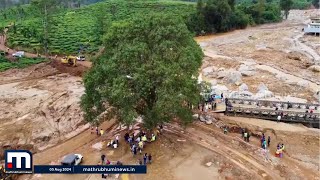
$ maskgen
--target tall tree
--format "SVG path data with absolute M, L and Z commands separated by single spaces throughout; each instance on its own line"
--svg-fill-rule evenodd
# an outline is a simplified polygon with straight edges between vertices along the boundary
M 93 61 L 93 66 L 84 78 L 85 92 L 81 101 L 81 105 L 85 113 L 85 119 L 90 122 L 96 122 L 98 117 L 110 107 L 112 114 L 116 114 L 119 120 L 127 124 L 132 123 L 135 117 L 142 116 L 146 128 L 150 129 L 163 122 L 167 122 L 175 118 L 177 118 L 186 123 L 192 121 L 192 113 L 186 104 L 191 103 L 196 104 L 199 99 L 199 91 L 197 85 L 197 79 L 193 78 L 198 76 L 198 69 L 201 65 L 203 54 L 199 46 L 192 37 L 182 19 L 169 14 L 145 14 L 142 16 L 136 16 L 129 20 L 115 23 L 112 25 L 105 36 L 105 46 L 107 50 L 101 57 Z
M 232 11 L 230 5 L 229 5 L 227 0 L 208 0 L 204 10 L 205 20 L 206 18 L 206 23 L 212 27 L 209 27 L 213 29 L 216 31 L 223 31 L 227 30 L 226 22 L 231 14 Z
M 58 0 L 32 0 L 31 2 L 38 12 L 42 20 L 43 29 L 43 33 L 41 33 L 39 34 L 43 34 L 43 36 L 42 41 L 46 57 L 47 59 L 48 57 L 49 38 L 50 22 L 52 13 L 57 9 L 57 7 L 60 3 L 60 1 Z
M 312 0 L 312 3 L 314 7 L 319 9 L 320 5 L 320 1 L 318 0 Z
M 283 11 L 284 11 L 285 17 L 287 20 L 289 13 L 290 9 L 292 8 L 293 2 L 292 0 L 280 0 L 280 6 Z
M 263 23 L 262 20 L 262 15 L 264 12 L 266 8 L 266 5 L 265 0 L 259 0 L 257 5 L 258 11 L 258 20 L 259 22 L 257 23 Z

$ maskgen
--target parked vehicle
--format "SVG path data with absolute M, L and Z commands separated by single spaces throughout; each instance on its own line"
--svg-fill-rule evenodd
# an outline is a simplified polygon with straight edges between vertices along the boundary
M 23 57 L 25 53 L 23 52 L 25 51 L 17 51 L 17 52 L 12 54 L 13 57 L 19 57 L 19 58 Z
M 80 154 L 69 154 L 68 156 L 67 154 L 61 162 L 62 165 L 67 165 L 69 166 L 78 165 L 82 162 L 83 158 L 84 157 Z
M 80 61 L 85 61 L 85 56 L 83 55 L 81 55 L 77 57 L 77 60 Z

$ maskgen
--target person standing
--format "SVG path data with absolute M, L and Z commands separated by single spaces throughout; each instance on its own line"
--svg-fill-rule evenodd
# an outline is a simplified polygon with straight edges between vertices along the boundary
M 269 135 L 268 137 L 267 144 L 269 148 L 271 140 L 270 136 Z
M 102 155 L 101 156 L 102 165 L 106 164 L 105 163 L 105 158 L 106 156 L 104 154 Z
M 96 125 L 96 134 L 99 135 L 98 125 L 97 127 Z
M 116 135 L 116 144 L 120 143 L 119 142 L 119 137 L 120 136 Z
M 103 129 L 100 129 L 100 135 L 101 137 L 104 133 Z
M 129 138 L 129 133 L 127 132 L 126 131 L 124 138 L 127 143 Z
M 225 126 L 224 129 L 224 134 L 227 134 L 228 130 L 227 131 L 227 126 Z
M 135 145 L 133 148 L 133 154 L 136 155 L 137 153 L 137 147 Z
M 281 119 L 281 115 L 279 114 L 277 117 L 277 122 L 279 123 Z
M 150 163 L 151 165 L 152 161 L 152 155 L 150 153 L 148 156 L 148 163 Z
M 144 163 L 145 166 L 147 162 L 147 156 L 148 156 L 146 152 L 143 157 Z
M 245 132 L 243 137 L 244 141 L 247 141 L 248 134 L 249 133 Z
M 247 138 L 247 142 L 249 142 L 250 134 L 248 131 Z

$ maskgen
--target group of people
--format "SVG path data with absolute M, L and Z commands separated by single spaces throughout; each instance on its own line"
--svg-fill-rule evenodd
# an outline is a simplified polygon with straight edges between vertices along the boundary
M 102 155 L 101 156 L 101 162 L 98 163 L 98 165 L 112 165 L 111 160 L 110 162 L 107 158 L 106 160 L 106 156 L 104 154 Z M 124 164 L 120 161 L 118 161 L 113 165 L 118 165 L 119 166 Z M 105 179 L 110 175 L 108 174 L 102 174 L 102 178 Z
M 163 130 L 163 126 L 159 124 L 159 128 L 149 136 L 148 136 L 146 132 L 142 130 L 143 131 L 137 132 L 139 133 L 135 136 L 132 132 L 132 134 L 130 134 L 127 132 L 124 136 L 125 141 L 130 145 L 130 149 L 133 155 L 134 156 L 138 154 L 142 154 L 143 149 L 144 149 L 147 142 L 149 142 L 150 143 L 155 141 L 158 134 L 161 134 Z M 139 165 L 145 165 L 152 162 L 152 157 L 151 153 L 144 153 L 143 158 L 144 159 L 139 159 Z
M 105 133 L 103 129 L 100 129 L 100 131 L 97 125 L 95 128 L 95 132 L 97 136 L 101 136 Z M 94 134 L 94 128 L 92 125 L 91 130 L 91 134 Z
M 260 140 L 261 144 L 261 148 L 266 149 L 268 149 L 266 148 L 270 146 L 271 139 L 269 135 L 267 139 L 266 138 L 264 133 L 262 133 L 262 136 Z
M 109 142 L 107 143 L 107 147 L 113 147 L 114 149 L 118 148 L 119 144 L 119 136 L 117 135 L 116 134 L 115 139 L 113 139 Z
M 126 133 L 124 137 L 125 141 L 129 143 L 131 151 L 134 154 L 132 155 L 136 155 L 139 150 L 140 155 L 141 154 L 143 149 L 147 142 L 154 142 L 156 139 L 156 135 L 154 134 L 151 135 L 151 137 L 147 137 L 147 133 L 145 131 L 141 131 L 136 135 L 138 136 L 134 136 L 134 134 L 129 135 L 129 133 Z
M 241 131 L 242 135 L 243 139 L 244 137 L 244 141 L 249 142 L 250 140 L 250 133 L 245 129 L 243 128 L 241 129 L 242 133 Z
M 282 144 L 278 143 L 277 148 L 275 155 L 277 157 L 283 158 L 281 157 L 283 157 L 283 153 L 284 149 L 285 148 L 283 142 Z

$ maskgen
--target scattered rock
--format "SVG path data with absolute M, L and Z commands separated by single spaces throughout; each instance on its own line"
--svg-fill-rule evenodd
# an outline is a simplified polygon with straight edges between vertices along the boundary
M 274 96 L 273 92 L 272 92 L 268 90 L 261 90 L 263 91 L 259 91 L 254 97 L 256 99 L 262 99 L 269 98 Z
M 265 173 L 262 174 L 263 177 L 267 177 L 267 174 Z
M 239 87 L 239 91 L 248 91 L 249 90 L 248 86 L 244 83 L 240 85 L 242 86 Z
M 212 162 L 207 162 L 206 165 L 208 167 L 210 167 L 212 164 Z
M 241 92 L 237 91 L 234 91 L 230 93 L 229 96 L 231 98 L 249 98 L 253 96 L 253 93 L 252 93 L 248 91 L 239 91 Z
M 302 57 L 303 55 L 301 53 L 297 52 L 289 52 L 289 54 L 287 56 L 288 58 L 294 60 L 298 61 L 302 61 Z
M 238 71 L 232 70 L 232 69 L 228 71 L 227 70 L 227 74 L 224 79 L 225 79 L 226 82 L 230 84 L 239 84 L 239 86 L 242 82 L 242 76 L 240 72 Z
M 217 76 L 218 79 L 221 79 L 227 76 L 227 72 L 225 71 L 218 71 Z
M 199 114 L 195 114 L 192 116 L 194 120 L 197 120 L 199 118 Z
M 301 80 L 303 81 L 299 81 L 297 84 L 297 85 L 305 88 L 309 87 L 309 82 L 305 80 Z
M 203 117 L 205 116 L 200 115 L 200 118 L 199 118 L 201 122 L 205 122 L 207 120 Z
M 259 44 L 255 46 L 257 50 L 263 50 L 267 49 L 266 45 L 264 44 Z
M 308 68 L 314 72 L 320 72 L 320 65 L 312 65 L 314 66 L 311 66 Z
M 260 91 L 263 91 L 268 90 L 267 86 L 263 83 L 260 83 L 257 89 L 258 89 L 258 93 Z
M 255 75 L 255 72 L 253 71 L 241 71 L 241 73 L 242 75 L 247 77 Z
M 186 140 L 184 139 L 177 139 L 178 142 L 186 142 Z
M 211 66 L 204 68 L 202 71 L 204 76 L 209 76 L 213 74 L 214 71 L 215 73 L 216 68 L 212 66 Z
M 229 90 L 225 85 L 221 85 L 217 84 L 219 85 L 213 86 L 211 87 L 212 91 L 212 94 L 219 94 L 220 96 L 221 93 L 229 91 Z
M 212 87 L 213 86 L 217 85 L 217 80 L 214 79 L 209 81 Z
M 208 125 L 212 124 L 213 123 L 211 119 L 206 119 L 205 123 Z
M 287 77 L 283 75 L 279 74 L 277 74 L 276 77 L 277 78 L 282 81 L 286 81 L 287 79 Z
M 219 72 L 222 71 L 225 71 L 225 68 L 221 67 L 220 69 L 219 67 L 217 71 Z

